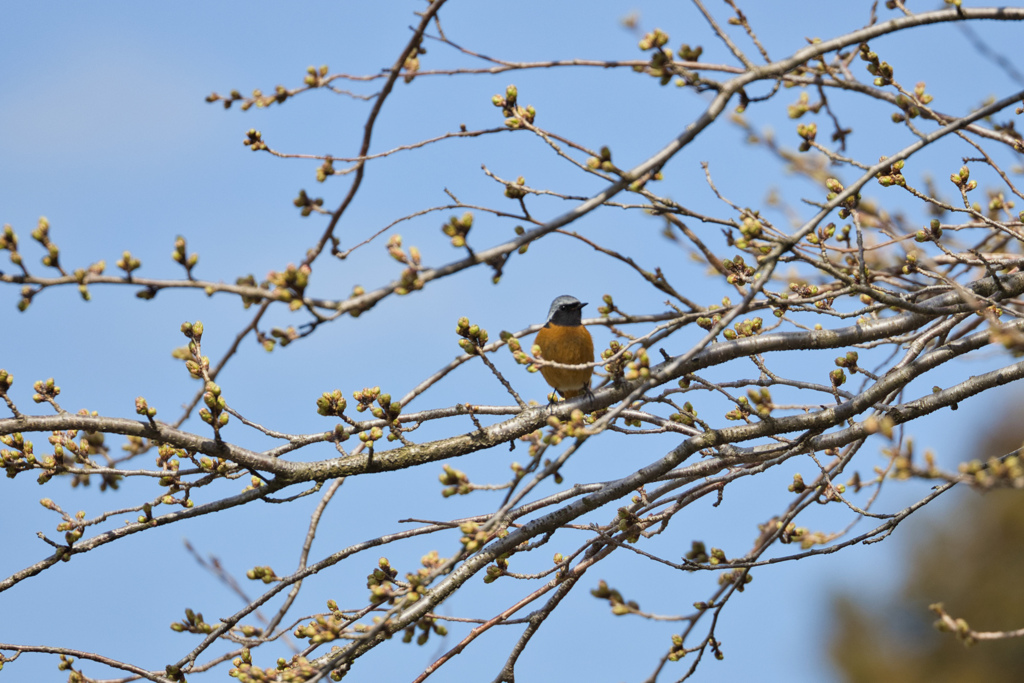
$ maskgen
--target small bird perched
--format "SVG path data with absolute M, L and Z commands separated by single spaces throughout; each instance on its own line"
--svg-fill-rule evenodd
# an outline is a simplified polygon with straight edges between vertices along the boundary
M 555 298 L 551 305 L 545 326 L 536 334 L 535 343 L 540 349 L 542 359 L 564 364 L 578 364 L 594 362 L 594 349 L 591 335 L 581 323 L 581 310 L 586 304 L 571 296 L 564 295 Z M 547 383 L 566 399 L 590 393 L 590 385 L 593 368 L 572 369 L 544 366 L 539 369 Z

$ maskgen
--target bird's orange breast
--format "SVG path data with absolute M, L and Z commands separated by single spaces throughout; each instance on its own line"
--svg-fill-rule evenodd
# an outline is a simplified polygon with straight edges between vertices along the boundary
M 542 359 L 567 364 L 577 364 L 594 362 L 594 350 L 591 336 L 584 326 L 564 326 L 549 324 L 538 332 L 534 342 L 540 347 Z M 546 366 L 541 368 L 541 372 L 547 383 L 557 390 L 564 398 L 571 398 L 579 395 L 589 387 L 593 368 L 577 369 L 566 369 Z

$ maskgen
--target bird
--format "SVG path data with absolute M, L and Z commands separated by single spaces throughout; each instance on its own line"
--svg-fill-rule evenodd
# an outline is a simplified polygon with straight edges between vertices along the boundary
M 594 350 L 592 336 L 581 323 L 581 310 L 586 304 L 569 295 L 555 297 L 551 305 L 546 322 L 536 335 L 535 344 L 539 347 L 542 359 L 559 363 L 573 365 L 594 362 Z M 591 395 L 590 385 L 593 368 L 569 369 L 543 365 L 540 370 L 547 383 L 567 400 L 583 394 Z

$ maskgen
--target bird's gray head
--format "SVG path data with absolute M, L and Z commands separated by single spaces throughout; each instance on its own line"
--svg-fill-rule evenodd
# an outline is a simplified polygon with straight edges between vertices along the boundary
M 563 326 L 577 326 L 581 324 L 581 309 L 588 304 L 581 302 L 573 296 L 563 295 L 554 299 L 551 305 L 546 323 Z

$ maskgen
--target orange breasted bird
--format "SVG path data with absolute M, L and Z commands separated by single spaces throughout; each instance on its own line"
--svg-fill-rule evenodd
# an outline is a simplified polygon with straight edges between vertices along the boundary
M 564 364 L 578 364 L 594 362 L 594 349 L 591 335 L 581 323 L 581 310 L 586 304 L 571 296 L 564 295 L 558 297 L 552 302 L 546 323 L 536 335 L 535 344 L 539 346 L 542 359 Z M 569 369 L 544 366 L 539 369 L 547 383 L 566 399 L 572 398 L 584 393 L 590 394 L 590 385 L 593 369 L 589 367 L 580 369 Z

